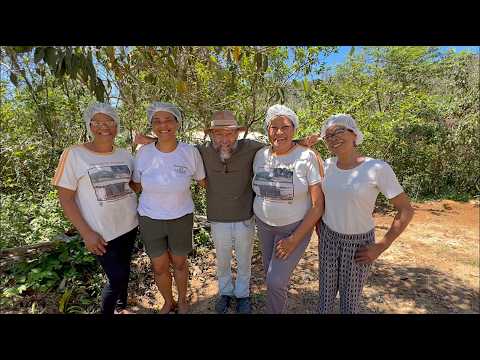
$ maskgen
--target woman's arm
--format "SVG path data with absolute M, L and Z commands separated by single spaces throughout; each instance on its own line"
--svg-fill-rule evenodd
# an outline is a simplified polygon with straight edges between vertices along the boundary
M 315 155 L 319 168 L 319 172 L 322 179 L 324 176 L 324 169 L 323 160 L 321 157 L 320 153 L 315 149 L 304 143 L 301 143 L 305 140 L 303 140 L 298 143 L 298 145 L 299 145 L 309 149 L 313 151 Z M 315 136 L 316 138 L 316 134 L 311 136 Z
M 318 220 L 322 215 L 324 211 L 324 196 L 320 184 L 317 184 L 309 186 L 309 191 L 311 198 L 312 206 L 307 213 L 299 227 L 288 237 L 278 241 L 276 247 L 276 256 L 281 259 L 284 260 L 295 250 L 305 236 L 315 225 Z
M 392 223 L 390 228 L 381 240 L 371 245 L 362 247 L 357 250 L 355 257 L 356 261 L 361 264 L 369 264 L 379 257 L 379 255 L 389 248 L 393 242 L 405 229 L 413 217 L 414 211 L 407 196 L 404 192 L 389 200 L 397 211 L 397 213 Z
M 321 140 L 319 134 L 311 134 L 313 135 L 309 135 L 302 139 L 299 139 L 297 144 L 310 148 Z
M 204 188 L 207 188 L 207 178 L 203 178 L 203 179 L 197 181 L 198 185 L 199 185 Z
M 316 150 L 314 148 L 310 148 L 315 154 L 319 167 L 319 172 L 322 179 L 324 178 L 324 172 L 325 174 L 323 160 L 321 157 L 320 153 Z
M 71 190 L 57 186 L 60 203 L 63 209 L 65 215 L 71 222 L 79 232 L 88 250 L 97 255 L 103 255 L 106 251 L 107 242 L 103 239 L 101 235 L 92 230 L 90 226 L 85 221 L 75 201 L 75 195 L 76 191 Z
M 139 145 L 147 145 L 157 140 L 157 138 L 142 134 L 138 133 L 134 135 L 134 144 Z

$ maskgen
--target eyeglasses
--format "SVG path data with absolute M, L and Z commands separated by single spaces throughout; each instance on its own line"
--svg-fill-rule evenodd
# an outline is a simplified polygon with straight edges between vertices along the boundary
M 348 131 L 353 133 L 354 132 L 350 129 L 344 128 L 338 128 L 332 133 L 327 135 L 327 133 L 324 138 L 326 142 L 327 141 L 328 141 L 334 137 L 335 137 Z
M 106 126 L 107 127 L 112 127 L 116 125 L 115 121 L 113 120 L 110 120 L 106 121 L 91 121 L 90 124 L 96 127 Z

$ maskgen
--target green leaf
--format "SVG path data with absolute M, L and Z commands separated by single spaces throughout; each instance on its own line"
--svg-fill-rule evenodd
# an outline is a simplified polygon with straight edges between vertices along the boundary
M 263 57 L 263 69 L 262 67 L 263 72 L 266 72 L 268 68 L 268 57 L 269 56 L 265 55 Z
M 63 294 L 59 302 L 59 311 L 64 314 L 66 306 L 72 294 L 72 289 L 67 289 Z
M 96 70 L 94 66 L 92 61 L 89 61 L 88 66 L 88 72 L 91 79 L 94 79 L 94 82 L 97 77 Z
M 28 52 L 34 47 L 31 46 L 16 46 L 18 47 L 13 47 L 13 50 L 18 54 L 20 54 Z
M 40 64 L 35 67 L 35 72 L 39 75 L 43 77 L 45 74 L 45 66 L 44 68 L 43 64 Z
M 52 72 L 55 71 L 56 65 L 56 61 L 57 57 L 56 53 L 56 49 L 52 47 L 47 47 L 45 50 L 45 55 L 44 60 L 45 60 L 52 71 Z
M 79 60 L 77 55 L 73 54 L 71 60 L 71 68 L 69 72 L 69 75 L 73 78 L 71 79 L 76 79 L 79 68 Z
M 304 78 L 303 83 L 303 87 L 305 92 L 307 93 L 309 90 L 309 84 L 307 78 Z
M 145 79 L 144 77 L 145 82 L 149 83 L 153 85 L 155 85 L 155 76 L 154 78 L 153 74 L 149 73 L 145 76 Z
M 241 52 L 241 47 L 239 46 L 235 46 L 233 50 L 233 58 L 234 58 L 236 63 L 238 63 L 241 58 L 242 53 Z
M 110 61 L 113 62 L 115 59 L 115 51 L 114 47 L 110 46 L 109 46 L 105 48 L 105 52 L 107 55 Z
M 167 59 L 168 65 L 173 69 L 175 69 L 175 64 L 173 56 L 171 55 L 172 56 L 168 56 Z
M 187 82 L 182 80 L 178 80 L 176 84 L 176 88 L 179 93 L 185 93 L 187 90 Z
M 35 48 L 34 57 L 34 61 L 36 65 L 40 60 L 42 60 L 44 58 L 45 54 L 45 48 L 43 47 L 37 47 Z
M 17 88 L 18 84 L 18 79 L 16 74 L 12 72 L 10 74 L 10 80 Z
M 280 99 L 280 103 L 283 104 L 285 101 L 285 90 L 283 88 L 279 88 Z
M 72 67 L 72 53 L 71 48 L 67 48 L 64 59 L 65 65 L 65 69 L 67 74 L 68 73 L 70 75 Z
M 80 62 L 79 64 L 79 68 L 81 76 L 82 81 L 86 84 L 88 85 L 89 76 L 89 72 L 87 62 L 87 61 L 82 54 L 79 58 Z
M 104 101 L 105 89 L 105 88 L 102 81 L 101 80 L 97 78 L 97 84 L 96 84 L 94 92 L 95 92 L 95 95 L 98 101 L 102 102 Z
M 57 63 L 56 71 L 55 72 L 55 76 L 61 78 L 65 73 L 64 59 L 65 55 L 61 54 Z
M 263 60 L 262 55 L 261 53 L 257 53 L 255 54 L 256 68 L 259 73 L 262 68 L 262 64 Z
M 28 286 L 27 288 L 27 285 L 23 284 L 17 287 L 17 292 L 18 294 L 22 294 L 23 292 L 27 290 Z

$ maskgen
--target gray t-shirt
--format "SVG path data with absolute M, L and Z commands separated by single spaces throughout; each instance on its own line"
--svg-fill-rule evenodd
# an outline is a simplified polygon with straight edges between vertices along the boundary
M 204 145 L 197 145 L 203 160 L 207 181 L 207 218 L 210 221 L 223 222 L 237 222 L 249 219 L 253 216 L 252 206 L 253 202 L 253 193 L 251 185 L 252 177 L 252 165 L 255 154 L 259 149 L 265 146 L 265 144 L 252 140 L 246 139 L 238 140 L 237 146 L 230 159 L 222 162 L 218 153 L 214 148 L 210 141 Z
M 319 165 L 315 153 L 311 150 L 297 145 L 289 153 L 279 156 L 273 155 L 270 147 L 265 147 L 258 151 L 255 157 L 253 165 L 254 178 L 252 184 L 255 195 L 253 211 L 263 222 L 272 226 L 282 226 L 301 221 L 311 207 L 311 198 L 309 192 L 309 186 L 321 183 L 321 177 L 319 171 Z

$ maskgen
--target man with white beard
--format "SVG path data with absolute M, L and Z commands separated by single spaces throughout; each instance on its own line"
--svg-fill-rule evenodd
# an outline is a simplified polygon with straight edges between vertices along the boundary
M 266 145 L 262 143 L 247 139 L 238 140 L 239 134 L 247 129 L 238 125 L 234 115 L 229 111 L 220 111 L 213 114 L 211 124 L 206 131 L 212 142 L 197 146 L 203 160 L 207 178 L 207 218 L 211 225 L 211 232 L 216 251 L 217 274 L 219 290 L 219 296 L 216 303 L 215 309 L 217 313 L 226 313 L 234 296 L 236 300 L 236 313 L 251 313 L 250 292 L 251 261 L 253 248 L 254 224 L 252 207 L 253 203 L 253 193 L 251 185 L 253 160 L 257 151 Z M 235 249 L 235 255 L 237 263 L 237 275 L 234 285 L 231 271 L 232 249 Z
M 215 311 L 220 314 L 227 312 L 233 299 L 236 299 L 236 313 L 251 314 L 250 289 L 251 263 L 254 233 L 253 204 L 254 195 L 251 184 L 253 174 L 252 165 L 256 152 L 267 144 L 249 139 L 238 139 L 239 134 L 247 129 L 243 126 L 239 126 L 233 113 L 229 111 L 218 111 L 213 114 L 210 126 L 205 132 L 212 141 L 205 144 L 196 145 L 202 157 L 207 179 L 207 218 L 211 225 L 211 232 L 216 251 L 217 276 L 219 292 L 215 307 Z M 234 284 L 231 271 L 232 249 L 234 249 L 237 263 L 237 276 Z M 318 136 L 310 136 L 300 143 L 310 146 L 318 141 Z M 137 135 L 134 142 L 144 144 L 154 140 L 142 135 Z

